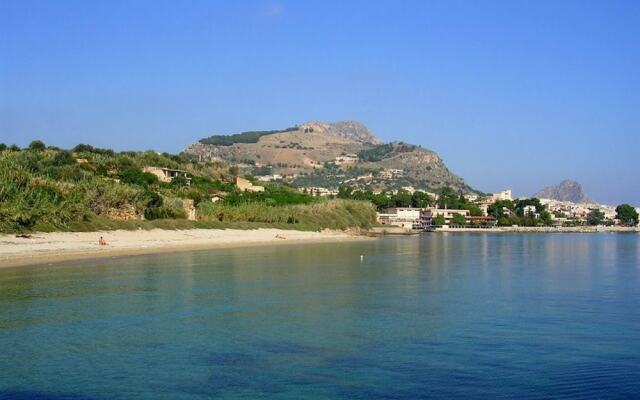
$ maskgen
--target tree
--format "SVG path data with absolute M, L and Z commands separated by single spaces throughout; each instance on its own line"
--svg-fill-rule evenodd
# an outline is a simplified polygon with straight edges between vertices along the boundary
M 588 224 L 593 226 L 602 224 L 605 218 L 604 213 L 599 209 L 592 209 L 587 216 L 587 222 Z
M 502 219 L 500 218 L 506 217 L 505 209 L 511 211 L 513 210 L 513 202 L 509 200 L 499 200 L 491 204 L 488 208 L 488 214 L 493 217 L 497 219 Z
M 459 208 L 459 197 L 457 193 L 453 189 L 449 187 L 444 187 L 441 191 L 438 201 L 438 207 L 443 208 L 455 209 Z
M 45 149 L 46 147 L 44 143 L 42 141 L 38 140 L 34 140 L 29 144 L 28 148 L 31 150 L 37 151 L 41 151 Z
M 464 225 L 466 224 L 466 220 L 463 214 L 456 213 L 453 215 L 452 222 L 455 225 Z
M 352 188 L 348 186 L 343 185 L 338 188 L 338 192 L 337 197 L 343 199 L 347 199 L 351 197 L 353 190 Z
M 78 153 L 85 152 L 93 152 L 94 150 L 93 146 L 86 144 L 78 144 L 70 151 Z
M 616 207 L 616 218 L 624 225 L 630 226 L 637 225 L 639 220 L 639 217 L 637 212 L 631 205 L 627 204 L 621 204 Z
M 68 165 L 72 165 L 76 163 L 76 161 L 71 152 L 70 152 L 66 150 L 62 150 L 57 153 L 56 154 L 51 161 L 52 165 L 59 166 Z
M 371 199 L 371 200 L 376 206 L 378 210 L 385 209 L 390 207 L 393 206 L 393 200 L 385 194 L 381 193 L 382 194 L 374 194 Z
M 398 192 L 392 197 L 393 201 L 397 207 L 411 207 L 412 203 L 412 197 L 411 193 L 405 190 L 398 190 Z
M 150 173 L 144 172 L 138 168 L 134 167 L 130 167 L 122 171 L 119 175 L 121 182 L 131 184 L 139 185 L 145 187 L 151 185 L 158 184 L 159 180 L 157 176 Z
M 433 225 L 440 226 L 445 225 L 446 223 L 446 221 L 443 215 L 442 214 L 438 214 L 432 221 Z
M 431 196 L 424 192 L 420 191 L 415 191 L 412 196 L 412 206 L 414 207 L 421 208 L 425 208 L 431 206 L 435 203 L 435 199 Z
M 5 150 L 6 148 L 7 150 L 7 145 L 3 143 L 0 143 L 0 152 Z
M 21 150 L 19 146 L 15 144 L 12 144 L 12 145 L 8 147 L 8 150 L 13 152 L 17 152 Z

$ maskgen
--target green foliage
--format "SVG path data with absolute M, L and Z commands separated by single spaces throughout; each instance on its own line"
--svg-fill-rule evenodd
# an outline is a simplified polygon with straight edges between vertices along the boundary
M 72 165 L 76 164 L 75 159 L 70 151 L 65 150 L 61 150 L 57 152 L 51 160 L 50 165 L 57 166 Z
M 488 206 L 488 215 L 492 216 L 499 220 L 499 225 L 509 225 L 509 223 L 506 219 L 513 210 L 515 206 L 511 200 L 499 200 Z M 500 220 L 507 221 L 503 224 L 500 223 Z
M 7 145 L 4 143 L 0 143 L 0 152 L 1 152 L 7 149 Z
M 299 204 L 309 204 L 320 200 L 307 194 L 298 192 L 298 191 L 284 185 L 274 184 L 265 187 L 265 192 L 241 192 L 234 190 L 229 193 L 223 203 L 229 205 L 238 205 L 250 203 L 264 203 L 269 206 L 279 206 Z
M 592 209 L 587 216 L 587 224 L 593 226 L 600 225 L 604 222 L 605 218 L 604 212 L 603 212 L 599 209 Z
M 621 204 L 616 207 L 616 217 L 623 225 L 630 226 L 638 225 L 639 218 L 638 213 L 631 205 L 627 204 Z
M 230 135 L 214 135 L 200 140 L 200 143 L 221 146 L 230 146 L 236 143 L 257 143 L 259 139 L 263 136 L 299 130 L 297 126 L 291 127 L 282 130 L 260 131 L 248 131 Z
M 153 185 L 159 184 L 159 180 L 157 176 L 151 173 L 144 172 L 140 169 L 135 167 L 128 167 L 119 173 L 119 179 L 124 183 L 142 186 L 147 187 Z
M 339 186 L 337 197 L 343 199 L 364 200 L 372 202 L 378 210 L 383 210 L 392 207 L 408 207 L 425 208 L 431 206 L 435 203 L 435 199 L 424 192 L 416 191 L 412 194 L 405 190 L 398 190 L 396 194 L 390 194 L 384 193 L 375 194 L 371 191 L 354 190 L 350 187 L 346 185 Z
M 375 209 L 370 203 L 351 200 L 328 200 L 310 204 L 302 204 L 274 207 L 264 203 L 246 203 L 238 205 L 231 205 L 227 203 L 202 203 L 198 208 L 198 218 L 205 221 L 238 222 L 242 221 L 275 224 L 277 226 L 285 226 L 290 228 L 316 230 L 325 229 L 345 229 L 351 227 L 368 228 L 375 222 Z
M 452 218 L 452 224 L 457 225 L 466 225 L 466 220 L 463 214 L 455 213 Z
M 392 198 L 393 202 L 396 207 L 411 207 L 413 198 L 411 193 L 405 190 L 398 190 L 398 191 Z
M 412 206 L 419 208 L 424 208 L 432 206 L 435 204 L 435 199 L 431 196 L 426 193 L 419 191 L 415 191 L 412 195 Z
M 31 142 L 28 147 L 30 150 L 37 151 L 41 151 L 45 149 L 46 147 L 44 143 L 42 141 L 38 140 L 35 140 Z
M 173 228 L 200 227 L 263 227 L 275 224 L 283 228 L 308 229 L 334 228 L 343 229 L 350 226 L 368 226 L 376 221 L 371 203 L 348 201 L 334 203 L 299 192 L 283 184 L 267 184 L 264 192 L 240 192 L 234 184 L 215 179 L 207 173 L 206 165 L 197 164 L 183 157 L 151 152 L 126 152 L 116 153 L 108 149 L 98 149 L 88 145 L 77 145 L 73 152 L 54 148 L 0 151 L 0 232 L 110 229 L 123 228 L 127 229 L 160 227 Z M 176 178 L 170 183 L 161 183 L 155 175 L 143 172 L 143 166 L 161 166 L 189 171 L 192 178 L 190 184 L 185 179 Z M 184 199 L 192 199 L 204 221 L 185 221 Z M 214 204 L 209 199 L 213 193 L 226 192 L 225 200 Z M 223 210 L 222 219 L 210 212 L 212 207 Z M 76 157 L 87 159 L 82 163 L 76 163 Z
M 446 224 L 446 221 L 444 215 L 440 214 L 438 215 L 432 219 L 433 226 L 434 225 L 441 226 Z
M 357 153 L 358 157 L 361 161 L 368 162 L 375 162 L 380 161 L 390 154 L 394 152 L 394 147 L 392 143 L 377 145 L 369 149 L 362 150 Z

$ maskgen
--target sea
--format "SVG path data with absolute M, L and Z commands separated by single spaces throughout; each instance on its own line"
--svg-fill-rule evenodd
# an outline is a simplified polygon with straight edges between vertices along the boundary
M 640 234 L 453 233 L 381 238 L 368 241 L 254 247 L 87 260 L 0 270 L 0 399 L 570 399 L 640 399 Z

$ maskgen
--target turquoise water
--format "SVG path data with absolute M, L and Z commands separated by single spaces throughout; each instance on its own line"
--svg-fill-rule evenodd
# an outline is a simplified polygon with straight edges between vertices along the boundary
M 68 263 L 64 265 L 0 270 L 0 399 L 241 399 L 274 398 L 280 399 L 553 398 L 636 398 L 640 396 L 640 234 L 507 234 L 433 235 L 418 237 L 384 238 L 372 242 L 285 246 L 183 253 Z

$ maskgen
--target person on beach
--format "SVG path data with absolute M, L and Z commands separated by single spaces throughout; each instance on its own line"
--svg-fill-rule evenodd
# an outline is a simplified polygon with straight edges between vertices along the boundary
M 98 241 L 98 244 L 102 246 L 106 246 L 107 244 L 107 243 L 103 237 L 101 236 Z

